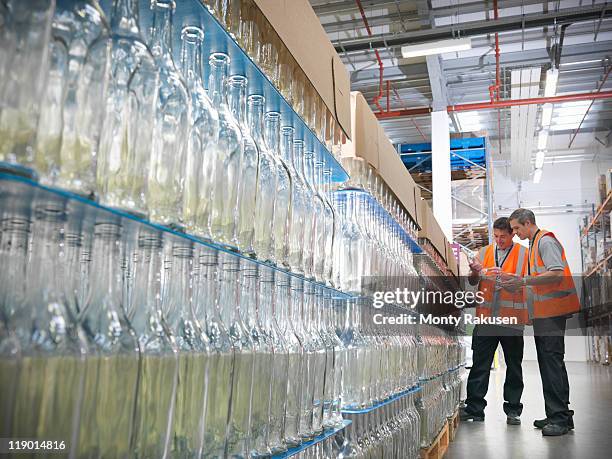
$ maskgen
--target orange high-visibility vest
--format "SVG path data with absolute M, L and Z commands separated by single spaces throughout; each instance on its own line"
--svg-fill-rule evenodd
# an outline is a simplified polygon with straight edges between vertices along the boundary
M 561 316 L 575 313 L 580 310 L 580 303 L 570 269 L 566 259 L 565 252 L 562 246 L 562 260 L 564 264 L 563 268 L 564 274 L 561 282 L 541 285 L 534 285 L 527 288 L 528 300 L 533 307 L 533 318 L 545 318 Z M 553 233 L 546 230 L 541 230 L 536 235 L 532 243 L 529 256 L 529 269 L 531 277 L 536 277 L 547 271 L 539 251 L 539 244 L 543 236 L 556 238 Z
M 529 315 L 527 307 L 525 288 L 522 288 L 514 293 L 504 289 L 495 290 L 495 281 L 488 279 L 482 279 L 479 284 L 479 288 L 485 301 L 476 308 L 476 315 L 480 317 L 515 317 L 518 324 L 525 324 L 529 323 Z M 523 277 L 527 273 L 528 255 L 527 249 L 519 244 L 514 244 L 507 256 L 505 260 L 497 260 L 503 265 L 499 267 L 504 272 L 517 275 Z M 491 244 L 480 251 L 480 260 L 484 269 L 496 267 L 495 254 L 495 244 Z

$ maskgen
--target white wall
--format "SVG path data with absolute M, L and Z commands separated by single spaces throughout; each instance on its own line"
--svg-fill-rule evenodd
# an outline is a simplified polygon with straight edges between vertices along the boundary
M 587 161 L 552 164 L 545 164 L 540 184 L 530 182 L 514 183 L 509 178 L 509 166 L 494 166 L 494 198 L 495 212 L 497 216 L 507 216 L 517 207 L 529 208 L 534 211 L 538 226 L 554 232 L 564 247 L 569 264 L 574 275 L 582 272 L 581 254 L 579 236 L 579 224 L 586 213 L 565 213 L 563 206 L 570 204 L 575 207 L 589 205 L 598 201 L 597 177 L 612 167 L 612 161 Z M 566 336 L 566 361 L 585 361 L 587 357 L 586 339 L 581 336 Z M 526 331 L 524 360 L 537 360 L 533 337 Z

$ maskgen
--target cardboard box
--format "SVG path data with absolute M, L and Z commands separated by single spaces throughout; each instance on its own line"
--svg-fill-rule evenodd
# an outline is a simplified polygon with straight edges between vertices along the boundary
M 353 135 L 352 139 L 342 146 L 341 153 L 342 157 L 353 158 L 364 158 L 378 173 L 417 224 L 421 226 L 419 215 L 420 191 L 398 155 L 395 148 L 386 135 L 362 94 L 358 92 L 351 92 L 351 128 Z
M 433 212 L 425 200 L 421 200 L 422 229 L 419 232 L 419 237 L 428 239 L 434 247 L 440 254 L 444 260 L 448 262 L 446 256 L 447 255 L 446 250 L 448 242 L 438 223 L 433 214 Z
M 378 138 L 379 150 L 379 172 L 382 177 L 410 215 L 418 224 L 418 213 L 416 209 L 415 190 L 416 184 L 406 168 L 392 143 L 388 139 L 381 125 L 378 126 L 379 132 Z
M 346 135 L 351 139 L 350 75 L 334 48 L 308 0 L 253 0 L 302 69 Z
M 352 92 L 350 96 L 351 118 L 351 126 L 352 138 L 342 145 L 341 150 L 341 156 L 346 157 L 357 157 L 365 159 L 369 164 L 377 170 L 379 170 L 379 153 L 378 120 L 370 108 L 366 100 L 360 92 Z

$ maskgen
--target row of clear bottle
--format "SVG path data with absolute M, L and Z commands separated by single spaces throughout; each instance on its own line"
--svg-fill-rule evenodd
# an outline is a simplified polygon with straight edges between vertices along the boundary
M 343 306 L 334 306 L 334 291 L 244 259 L 181 239 L 164 240 L 160 234 L 144 228 L 136 234 L 125 234 L 119 222 L 96 222 L 92 241 L 87 241 L 88 232 L 79 233 L 61 204 L 38 202 L 30 215 L 4 216 L 1 237 L 3 271 L 1 278 L 2 332 L 0 336 L 3 386 L 1 402 L 2 437 L 68 438 L 73 457 L 257 457 L 281 452 L 343 422 L 340 413 L 342 365 L 355 365 L 347 359 L 336 328 Z
M 374 308 L 372 302 L 365 298 L 347 300 L 344 305 L 347 312 L 339 317 L 346 322 L 340 329 L 340 338 L 344 345 L 347 362 L 343 370 L 343 387 L 341 399 L 343 409 L 358 410 L 370 407 L 399 393 L 415 387 L 418 383 L 417 362 L 417 344 L 416 327 L 408 325 L 375 325 L 375 315 L 387 316 L 398 315 L 408 311 L 392 306 L 387 306 L 381 309 Z
M 368 192 L 382 208 L 386 210 L 403 229 L 408 237 L 416 241 L 418 236 L 418 228 L 414 220 L 406 210 L 390 188 L 375 169 L 364 158 L 343 157 L 341 160 L 342 165 L 349 174 L 349 179 L 341 186 L 346 188 L 362 190 Z
M 456 333 L 447 332 L 434 326 L 422 324 L 419 327 L 419 354 L 418 358 L 419 374 L 419 380 L 425 380 L 430 379 L 441 375 L 462 365 L 465 361 L 465 348 Z
M 461 383 L 460 369 L 457 369 L 434 379 L 421 383 L 421 389 L 418 394 L 416 406 L 418 410 L 421 422 L 420 435 L 420 443 L 421 447 L 425 448 L 429 447 L 445 425 L 446 421 L 456 413 L 460 403 Z
M 342 142 L 343 134 L 341 128 L 304 72 L 253 0 L 203 0 L 206 5 L 219 22 L 230 34 L 267 77 L 330 152 L 337 153 Z
M 183 26 L 180 70 L 173 60 L 172 49 L 174 0 L 152 1 L 153 23 L 148 46 L 139 31 L 138 0 L 114 0 L 110 29 L 96 0 L 81 1 L 59 0 L 54 15 L 53 2 L 10 0 L 2 12 L 8 44 L 15 43 L 0 59 L 0 118 L 2 137 L 0 160 L 34 168 L 43 182 L 83 194 L 95 192 L 102 204 L 147 216 L 154 222 L 183 227 L 193 234 L 221 243 L 321 282 L 332 283 L 332 248 L 335 224 L 330 191 L 332 162 L 296 136 L 293 126 L 282 126 L 280 112 L 266 112 L 265 96 L 248 93 L 248 79 L 242 75 L 228 76 L 229 58 L 225 53 L 210 54 L 208 91 L 204 90 L 202 54 L 204 32 L 199 26 Z M 26 70 L 49 60 L 49 72 Z M 17 46 L 21 41 L 32 46 Z
M 341 425 L 341 410 L 366 408 L 418 384 L 417 347 L 416 327 L 374 325 L 374 314 L 393 315 L 407 311 L 396 307 L 374 308 L 370 300 L 339 298 L 334 290 L 214 249 L 147 229 L 129 232 L 117 220 L 99 217 L 95 224 L 71 217 L 63 202 L 36 201 L 31 212 L 9 212 L 10 204 L 3 199 L 0 252 L 4 269 L 0 278 L 2 325 L 0 344 L 3 371 L 2 424 L 4 436 L 67 437 L 79 455 L 124 455 L 131 451 L 138 457 L 165 452 L 177 456 L 212 457 L 216 455 L 277 452 L 311 438 L 323 429 Z M 53 423 L 58 412 L 73 422 Z
M 338 454 L 331 457 L 352 458 L 371 458 L 416 459 L 420 457 L 419 449 L 421 421 L 415 405 L 416 393 L 410 393 L 390 403 L 364 414 L 354 414 L 346 416 L 353 423 L 336 437 L 337 446 L 340 450 Z

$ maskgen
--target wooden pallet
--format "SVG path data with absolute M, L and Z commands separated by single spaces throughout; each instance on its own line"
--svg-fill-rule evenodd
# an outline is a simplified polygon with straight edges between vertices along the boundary
M 420 452 L 421 454 L 421 459 L 442 459 L 448 448 L 449 442 L 449 424 L 447 421 L 441 431 L 433 442 L 432 445 L 427 448 L 422 448 Z
M 456 437 L 457 431 L 459 424 L 459 415 L 458 410 L 452 417 L 448 419 L 449 431 L 449 439 L 451 442 L 454 441 L 455 437 Z

